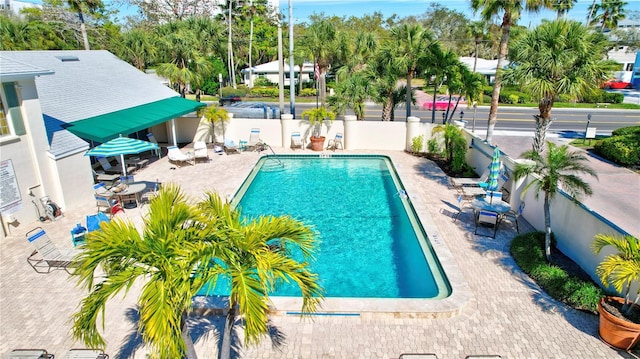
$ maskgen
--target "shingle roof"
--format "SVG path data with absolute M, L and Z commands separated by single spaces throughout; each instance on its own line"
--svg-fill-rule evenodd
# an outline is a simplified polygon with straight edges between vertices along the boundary
M 86 143 L 60 127 L 64 124 L 180 95 L 105 50 L 87 51 L 75 50 L 77 51 L 1 51 L 0 56 L 4 63 L 5 59 L 18 63 L 27 64 L 36 68 L 54 70 L 54 75 L 36 77 L 36 84 L 50 142 L 50 151 L 55 157 L 86 149 Z
M 0 55 L 0 77 L 4 82 L 13 81 L 27 77 L 32 78 L 40 75 L 47 74 L 51 74 L 54 72 L 49 70 L 41 68 L 25 63 L 8 58 Z

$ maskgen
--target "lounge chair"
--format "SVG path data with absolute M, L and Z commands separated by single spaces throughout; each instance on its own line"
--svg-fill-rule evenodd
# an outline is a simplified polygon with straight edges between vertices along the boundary
M 193 146 L 194 150 L 194 157 L 196 162 L 199 159 L 204 159 L 207 161 L 209 160 L 208 151 L 208 149 L 206 143 L 202 141 L 196 141 Z
M 168 156 L 170 162 L 176 163 L 187 163 L 193 165 L 195 164 L 195 158 L 193 154 L 189 153 L 185 154 L 176 146 L 169 146 L 168 151 L 167 157 Z
M 96 171 L 92 169 L 94 177 L 95 182 L 107 182 L 111 185 L 119 178 L 119 174 L 113 173 L 115 174 L 108 174 L 104 172 L 100 171 Z
M 485 188 L 488 186 L 486 182 L 489 174 L 488 168 L 481 176 L 479 179 L 471 178 L 465 178 L 451 177 L 449 180 L 451 186 L 459 191 L 463 187 L 477 186 Z
M 334 139 L 330 139 L 328 143 L 327 149 L 330 149 L 334 151 L 339 148 L 344 150 L 343 143 L 343 134 L 341 133 L 336 133 L 336 135 Z
M 261 142 L 260 135 L 260 129 L 258 128 L 252 128 L 251 130 L 249 139 L 246 145 L 246 147 L 250 150 L 256 150 Z
M 223 147 L 226 154 L 230 154 L 235 153 L 239 154 L 241 153 L 239 147 L 235 144 L 236 143 L 232 140 L 225 139 Z
M 464 196 L 465 195 L 459 194 L 457 197 L 457 201 L 458 205 L 457 209 L 458 211 L 455 215 L 454 221 L 455 223 L 465 208 L 471 208 L 463 204 L 466 202 L 468 206 L 469 200 L 469 199 Z
M 55 355 L 47 353 L 47 351 L 43 349 L 15 349 L 10 352 L 3 358 L 10 359 L 53 359 Z
M 516 225 L 517 233 L 519 233 L 519 230 L 518 219 L 522 214 L 524 210 L 525 206 L 525 202 L 524 201 L 520 203 L 520 204 L 517 211 L 513 210 L 509 211 L 502 216 L 506 217 L 511 218 L 515 221 Z
M 304 141 L 301 136 L 300 132 L 292 132 L 291 137 L 291 147 L 292 149 L 299 148 L 304 149 Z
M 475 227 L 474 234 L 478 235 L 478 227 L 485 225 L 492 226 L 493 228 L 493 233 L 492 238 L 495 238 L 497 230 L 499 223 L 499 214 L 495 212 L 483 210 L 480 210 L 476 218 L 475 223 Z
M 158 144 L 158 143 L 153 133 L 148 133 L 147 135 L 148 141 L 153 143 Z M 161 158 L 161 149 L 159 146 L 158 149 L 153 150 L 158 157 Z
M 126 173 L 128 174 L 133 172 L 137 170 L 137 166 L 134 165 L 132 166 L 129 165 L 125 159 L 125 163 L 124 165 L 126 169 Z M 123 165 L 122 160 L 120 156 L 116 156 L 116 159 L 118 163 L 120 168 L 123 168 Z
M 113 167 L 109 161 L 105 157 L 101 157 L 97 159 L 104 172 L 108 174 L 117 174 L 122 173 L 122 168 L 117 168 Z
M 65 355 L 62 359 L 107 359 L 110 357 L 101 350 L 93 349 L 70 349 Z
M 73 260 L 73 257 L 79 252 L 76 250 L 59 250 L 40 226 L 26 233 L 27 240 L 34 245 L 36 249 L 33 252 L 27 259 L 28 262 L 37 273 L 49 273 L 53 269 L 63 269 L 69 273 L 69 267 Z M 38 256 L 41 258 L 36 258 Z

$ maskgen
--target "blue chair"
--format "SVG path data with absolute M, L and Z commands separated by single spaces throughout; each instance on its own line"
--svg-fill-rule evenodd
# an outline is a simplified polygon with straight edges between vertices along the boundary
M 110 220 L 108 216 L 104 213 L 103 212 L 99 212 L 99 213 L 92 215 L 87 215 L 86 218 L 86 226 L 87 232 L 90 232 L 95 231 L 100 229 L 100 224 L 103 222 L 109 222 Z

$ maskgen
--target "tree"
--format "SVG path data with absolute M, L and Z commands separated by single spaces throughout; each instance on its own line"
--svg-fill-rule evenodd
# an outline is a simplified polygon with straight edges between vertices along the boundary
M 581 98 L 593 91 L 597 90 L 597 85 L 607 78 L 607 63 L 602 59 L 606 58 L 608 42 L 602 34 L 593 32 L 578 22 L 562 19 L 543 23 L 536 28 L 514 42 L 511 47 L 509 56 L 515 66 L 505 71 L 504 79 L 522 84 L 523 91 L 527 92 L 539 99 L 539 114 L 534 116 L 536 123 L 536 129 L 533 144 L 533 151 L 542 152 L 546 134 L 552 120 L 551 113 L 555 100 L 561 95 L 568 95 L 574 98 Z
M 221 348 L 221 358 L 228 359 L 231 353 L 231 341 L 234 325 L 238 315 L 244 316 L 244 336 L 246 344 L 258 343 L 260 338 L 267 333 L 267 318 L 269 310 L 269 295 L 279 285 L 285 281 L 295 283 L 301 290 L 303 300 L 302 313 L 313 313 L 322 298 L 323 289 L 318 283 L 318 276 L 309 269 L 316 246 L 316 236 L 314 231 L 300 222 L 288 216 L 275 217 L 267 216 L 256 219 L 243 219 L 239 210 L 235 209 L 228 203 L 224 203 L 218 195 L 209 192 L 204 201 L 199 204 L 200 209 L 207 219 L 204 223 L 206 227 L 213 227 L 225 234 L 219 238 L 213 237 L 212 241 L 221 240 L 221 244 L 227 249 L 217 257 L 223 269 L 222 275 L 230 282 L 229 307 Z M 301 260 L 291 257 L 294 252 L 301 252 Z
M 217 228 L 189 226 L 192 222 L 198 220 L 198 210 L 188 203 L 176 185 L 164 185 L 156 198 L 151 201 L 148 214 L 144 219 L 144 227 L 141 234 L 134 224 L 116 217 L 110 222 L 101 224 L 101 230 L 92 232 L 88 235 L 86 243 L 78 256 L 73 275 L 78 278 L 78 284 L 89 290 L 89 294 L 81 301 L 79 311 L 73 315 L 72 335 L 90 348 L 100 348 L 106 345 L 98 330 L 97 323 L 109 299 L 128 289 L 138 280 L 146 280 L 138 299 L 140 318 L 138 325 L 144 341 L 156 357 L 169 358 L 196 357 L 190 337 L 186 319 L 192 305 L 192 299 L 205 283 L 216 278 L 221 271 L 221 267 L 208 265 L 222 252 L 227 249 L 222 242 L 211 240 Z M 104 271 L 104 277 L 96 277 L 96 273 Z
M 461 94 L 457 98 L 455 106 L 448 119 L 450 123 L 456 111 L 463 96 L 466 97 L 468 106 L 471 106 L 473 102 L 481 100 L 482 96 L 482 93 L 485 82 L 484 76 L 476 72 L 473 72 L 466 67 L 466 65 L 459 63 L 456 67 L 457 71 L 455 86 L 452 88 L 450 84 L 450 91 Z M 450 101 L 451 99 L 451 93 L 450 95 Z
M 374 102 L 382 104 L 382 121 L 394 121 L 394 110 L 397 104 L 402 102 L 405 98 L 406 86 L 399 86 L 399 80 L 402 73 L 402 69 L 398 65 L 396 61 L 396 48 L 392 42 L 385 42 L 379 51 L 377 51 L 373 59 L 367 66 L 367 72 L 371 74 L 370 78 L 374 85 L 371 96 Z
M 429 47 L 427 64 L 425 74 L 427 79 L 431 78 L 433 83 L 432 116 L 432 123 L 435 123 L 436 99 L 438 90 L 442 84 L 452 72 L 454 68 L 459 62 L 458 56 L 454 53 L 450 51 L 441 49 L 438 42 Z
M 148 65 L 155 61 L 157 54 L 156 40 L 152 32 L 140 29 L 133 29 L 124 33 L 123 33 L 119 42 L 117 45 L 118 53 L 120 58 L 130 63 L 141 71 L 145 71 Z
M 480 11 L 481 19 L 488 22 L 502 13 L 502 20 L 501 27 L 502 33 L 500 41 L 494 84 L 489 114 L 486 141 L 491 144 L 494 129 L 497 119 L 498 102 L 501 88 L 501 80 L 505 57 L 507 56 L 508 43 L 511 27 L 517 23 L 523 8 L 529 11 L 537 12 L 542 7 L 550 8 L 551 4 L 551 0 L 531 0 L 527 1 L 519 0 L 471 0 L 472 9 L 476 12 Z
M 418 70 L 422 70 L 425 60 L 429 53 L 428 48 L 434 41 L 433 35 L 429 31 L 418 24 L 412 24 L 404 23 L 391 29 L 391 38 L 397 48 L 396 59 L 397 67 L 404 72 L 405 76 L 407 89 L 405 102 L 406 108 L 406 117 L 411 116 L 412 94 L 412 88 L 411 81 Z
M 569 11 L 570 10 L 574 7 L 577 2 L 577 0 L 557 0 L 557 2 L 553 3 L 552 8 L 554 10 L 557 12 L 557 19 L 559 19 L 564 18 Z
M 321 106 L 326 106 L 326 74 L 329 66 L 336 57 L 336 43 L 337 35 L 334 27 L 329 20 L 323 17 L 319 17 L 312 22 L 305 31 L 302 42 L 303 46 L 307 48 L 309 53 L 313 55 L 313 60 L 318 65 L 320 77 L 319 80 L 319 89 L 318 89 Z
M 481 44 L 485 37 L 486 22 L 481 21 L 475 21 L 467 25 L 467 30 L 469 34 L 473 37 L 474 41 L 474 64 L 472 70 L 475 73 L 477 66 L 477 62 L 479 55 L 479 49 Z
M 69 5 L 70 9 L 77 12 L 80 23 L 80 27 L 84 45 L 85 50 L 90 50 L 84 17 L 84 12 L 93 13 L 97 10 L 103 8 L 102 0 L 67 0 L 67 4 Z
M 364 102 L 372 95 L 373 89 L 373 83 L 370 77 L 367 76 L 363 70 L 350 75 L 346 80 L 339 83 L 336 89 L 336 94 L 330 98 L 331 105 L 335 108 L 337 113 L 344 113 L 346 108 L 352 108 L 356 116 L 357 120 L 364 120 Z
M 601 30 L 609 29 L 610 30 L 617 28 L 618 22 L 625 18 L 624 7 L 628 4 L 621 0 L 601 0 L 600 4 L 596 4 L 595 0 L 589 10 L 590 17 L 593 16 L 588 24 L 591 25 L 600 25 Z
M 220 123 L 222 127 L 223 143 L 225 142 L 224 136 L 225 132 L 225 125 L 229 120 L 229 115 L 227 111 L 223 108 L 214 105 L 207 107 L 202 109 L 198 111 L 198 117 L 202 116 L 212 125 L 213 143 L 216 143 L 215 128 L 216 124 Z
M 520 157 L 534 161 L 530 164 L 517 164 L 514 173 L 515 181 L 534 174 L 523 190 L 523 196 L 529 189 L 534 188 L 536 200 L 540 193 L 544 192 L 545 240 L 545 253 L 547 261 L 551 262 L 551 219 L 550 204 L 561 189 L 574 198 L 583 195 L 592 195 L 591 186 L 582 179 L 578 174 L 589 174 L 597 179 L 597 174 L 588 164 L 588 159 L 582 151 L 570 151 L 567 145 L 559 146 L 551 142 L 547 142 L 547 150 L 545 155 L 533 150 L 524 152 Z
M 462 54 L 469 54 L 472 50 L 469 42 L 460 40 L 468 38 L 467 27 L 470 21 L 464 14 L 458 11 L 450 9 L 438 3 L 431 3 L 427 11 L 418 18 L 423 26 L 431 31 L 436 39 L 440 42 L 442 47 L 447 50 Z

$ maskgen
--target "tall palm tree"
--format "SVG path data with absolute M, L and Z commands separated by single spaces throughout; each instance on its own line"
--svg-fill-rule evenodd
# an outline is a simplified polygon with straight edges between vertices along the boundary
M 198 110 L 197 115 L 199 117 L 204 116 L 205 120 L 211 124 L 211 131 L 214 145 L 216 142 L 216 126 L 218 123 L 221 124 L 222 129 L 223 143 L 225 142 L 225 125 L 229 120 L 229 116 L 228 112 L 224 108 L 213 105 L 208 107 L 202 108 Z
M 229 308 L 221 348 L 221 359 L 230 358 L 233 328 L 238 315 L 244 315 L 244 336 L 246 344 L 258 343 L 261 336 L 267 334 L 267 323 L 269 296 L 277 286 L 285 281 L 295 283 L 301 290 L 303 300 L 302 313 L 313 313 L 323 296 L 323 289 L 318 283 L 318 276 L 309 269 L 316 245 L 315 231 L 289 216 L 274 217 L 267 216 L 256 219 L 243 219 L 239 210 L 232 208 L 229 203 L 224 203 L 218 195 L 209 192 L 206 198 L 198 206 L 207 219 L 204 224 L 218 229 L 225 234 L 219 239 L 215 237 L 217 231 L 213 231 L 212 241 L 220 240 L 222 245 L 228 249 L 216 258 L 224 269 L 222 275 L 230 282 Z M 290 254 L 298 250 L 302 256 L 301 260 L 294 259 Z
M 606 56 L 608 43 L 603 34 L 593 32 L 579 22 L 562 19 L 543 23 L 533 30 L 518 39 L 512 44 L 509 57 L 516 66 L 505 71 L 504 78 L 515 83 L 520 83 L 524 91 L 539 99 L 539 114 L 534 116 L 536 123 L 536 129 L 533 144 L 533 151 L 541 152 L 544 145 L 546 132 L 552 122 L 551 111 L 558 95 L 568 95 L 574 98 L 579 98 L 597 89 L 597 85 L 607 78 L 607 63 L 603 60 Z
M 472 9 L 476 12 L 480 11 L 481 19 L 488 22 L 492 21 L 494 17 L 496 17 L 502 14 L 502 21 L 500 26 L 502 30 L 499 49 L 491 103 L 489 114 L 486 141 L 491 144 L 493 133 L 497 119 L 498 102 L 501 88 L 502 79 L 502 69 L 504 65 L 504 61 L 507 54 L 509 37 L 512 26 L 516 24 L 524 8 L 529 11 L 537 12 L 541 7 L 550 8 L 552 1 L 548 0 L 530 0 L 525 2 L 524 0 L 471 0 Z
M 589 10 L 591 20 L 589 21 L 588 25 L 600 25 L 601 30 L 609 29 L 610 30 L 617 28 L 618 22 L 625 18 L 624 7 L 628 4 L 621 0 L 602 0 L 598 5 L 595 0 Z
M 320 17 L 312 22 L 307 28 L 303 36 L 302 45 L 308 49 L 307 53 L 313 54 L 313 59 L 318 66 L 319 72 L 319 84 L 318 89 L 320 102 L 323 107 L 326 105 L 326 74 L 329 67 L 336 56 L 336 45 L 337 33 L 332 23 L 324 17 Z
M 460 63 L 458 66 L 459 80 L 458 78 L 459 83 L 456 91 L 460 93 L 457 99 L 456 104 L 449 118 L 449 123 L 452 119 L 453 115 L 457 109 L 463 95 L 466 99 L 469 106 L 482 98 L 482 92 L 485 82 L 484 76 L 476 72 L 471 71 L 464 64 Z
M 156 41 L 153 36 L 153 33 L 145 30 L 137 29 L 133 29 L 122 34 L 121 41 L 116 45 L 119 50 L 120 57 L 126 60 L 141 71 L 146 70 L 148 64 L 153 63 L 157 54 L 157 48 L 155 44 Z
M 84 16 L 84 11 L 89 13 L 93 13 L 104 6 L 101 0 L 67 0 L 67 3 L 72 10 L 77 12 L 79 19 L 80 23 L 80 27 L 84 45 L 85 50 L 90 50 L 90 48 L 87 34 Z
M 364 120 L 364 105 L 366 100 L 372 95 L 374 88 L 374 84 L 369 76 L 366 75 L 364 70 L 352 74 L 345 80 L 340 82 L 337 87 L 335 95 L 330 98 L 330 103 L 337 113 L 344 113 L 346 108 L 352 108 L 358 120 Z
M 558 0 L 552 5 L 552 9 L 556 11 L 557 15 L 557 19 L 559 19 L 564 18 L 569 11 L 570 10 L 574 7 L 577 2 L 577 0 Z
M 435 123 L 436 101 L 438 90 L 446 79 L 448 74 L 452 73 L 452 70 L 459 62 L 458 56 L 454 52 L 444 49 L 437 43 L 433 43 L 429 48 L 427 53 L 428 57 L 427 64 L 425 67 L 425 74 L 427 79 L 432 78 L 433 84 L 432 123 Z
M 469 34 L 473 37 L 474 41 L 474 62 L 472 71 L 475 72 L 477 67 L 477 63 L 479 55 L 479 49 L 480 45 L 484 39 L 487 26 L 486 27 L 486 22 L 482 21 L 472 21 L 468 26 L 468 30 Z
M 391 29 L 391 38 L 397 48 L 397 66 L 402 69 L 405 75 L 407 92 L 405 100 L 406 110 L 406 117 L 411 116 L 412 94 L 412 88 L 411 81 L 418 71 L 423 69 L 426 57 L 428 56 L 428 47 L 435 41 L 431 32 L 420 25 L 416 23 L 412 24 L 404 23 Z
M 398 102 L 403 101 L 405 97 L 399 98 L 399 94 L 404 87 L 399 86 L 399 80 L 402 75 L 402 70 L 398 65 L 395 59 L 397 58 L 396 53 L 397 48 L 390 42 L 385 42 L 375 54 L 374 58 L 367 66 L 367 72 L 374 86 L 371 96 L 374 102 L 382 104 L 382 121 L 393 121 L 394 117 L 394 110 Z
M 551 142 L 547 142 L 547 149 L 545 154 L 532 150 L 522 153 L 521 158 L 532 160 L 533 164 L 517 164 L 514 173 L 515 181 L 528 176 L 528 175 L 535 174 L 523 189 L 523 195 L 530 189 L 534 187 L 536 200 L 540 193 L 544 192 L 545 240 L 545 253 L 547 261 L 551 262 L 551 219 L 550 204 L 561 189 L 574 198 L 583 195 L 592 195 L 591 186 L 582 179 L 578 174 L 587 174 L 597 178 L 597 174 L 588 164 L 588 159 L 582 151 L 570 151 L 567 145 L 559 146 Z

